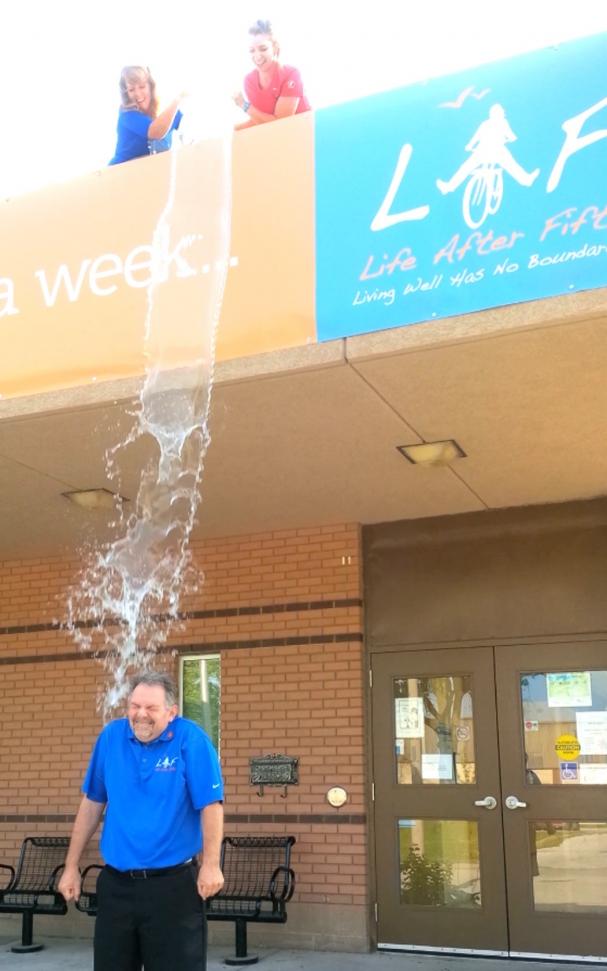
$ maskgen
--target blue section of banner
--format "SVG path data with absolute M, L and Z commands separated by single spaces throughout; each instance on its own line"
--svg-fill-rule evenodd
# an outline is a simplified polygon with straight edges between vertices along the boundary
M 316 112 L 315 127 L 316 217 L 316 316 L 319 341 L 477 311 L 607 285 L 607 35 L 602 34 Z

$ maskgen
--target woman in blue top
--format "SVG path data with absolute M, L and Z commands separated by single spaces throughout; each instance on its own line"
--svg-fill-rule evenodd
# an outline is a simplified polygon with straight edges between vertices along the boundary
M 113 165 L 169 149 L 171 143 L 172 131 L 178 128 L 182 117 L 179 107 L 181 98 L 175 99 L 159 114 L 155 82 L 148 68 L 141 66 L 127 66 L 121 71 L 120 82 L 121 104 L 117 127 L 117 144 L 114 156 L 108 164 Z

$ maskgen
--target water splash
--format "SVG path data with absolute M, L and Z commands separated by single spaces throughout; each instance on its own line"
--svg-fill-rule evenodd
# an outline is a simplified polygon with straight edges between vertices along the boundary
M 143 467 L 136 498 L 130 511 L 117 499 L 114 541 L 87 552 L 78 581 L 69 592 L 67 605 L 68 625 L 81 648 L 98 653 L 109 673 L 109 687 L 98 699 L 105 718 L 125 697 L 128 672 L 149 665 L 180 619 L 179 606 L 183 596 L 197 590 L 203 578 L 192 562 L 189 544 L 200 500 L 205 455 L 210 442 L 209 420 L 215 353 L 215 336 L 229 259 L 231 202 L 231 134 L 198 146 L 171 152 L 167 200 L 153 234 L 144 339 L 146 363 L 145 378 L 133 416 L 135 421 L 129 436 L 106 453 L 107 477 L 121 489 L 120 459 L 124 449 L 144 436 L 154 444 L 154 457 Z

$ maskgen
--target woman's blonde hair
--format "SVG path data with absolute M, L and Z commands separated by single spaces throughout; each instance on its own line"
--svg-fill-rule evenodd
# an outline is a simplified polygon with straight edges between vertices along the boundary
M 135 106 L 130 102 L 127 90 L 127 85 L 146 80 L 149 84 L 151 97 L 150 106 L 147 113 L 153 118 L 156 118 L 158 110 L 158 101 L 156 93 L 156 84 L 149 69 L 145 66 L 132 65 L 123 67 L 120 76 L 119 84 L 121 99 L 121 110 L 134 110 Z

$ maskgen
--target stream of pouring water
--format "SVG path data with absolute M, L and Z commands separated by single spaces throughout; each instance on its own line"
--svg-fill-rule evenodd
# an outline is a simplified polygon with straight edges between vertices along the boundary
M 198 588 L 202 578 L 191 559 L 189 544 L 200 501 L 204 459 L 210 441 L 209 420 L 215 350 L 215 336 L 229 261 L 231 206 L 231 134 L 207 143 L 204 154 L 197 152 L 198 169 L 193 169 L 192 152 L 176 148 L 171 152 L 168 196 L 153 235 L 151 283 L 148 288 L 145 333 L 146 375 L 134 413 L 135 423 L 128 437 L 105 454 L 109 480 L 120 483 L 120 457 L 124 448 L 145 436 L 154 446 L 154 454 L 142 470 L 136 498 L 130 503 L 117 502 L 116 539 L 86 554 L 81 574 L 69 593 L 67 606 L 68 626 L 81 648 L 96 651 L 107 669 L 109 685 L 98 700 L 105 719 L 125 697 L 128 673 L 148 666 L 178 620 L 182 597 Z M 191 344 L 194 333 L 197 352 L 188 366 L 175 368 L 180 346 Z

